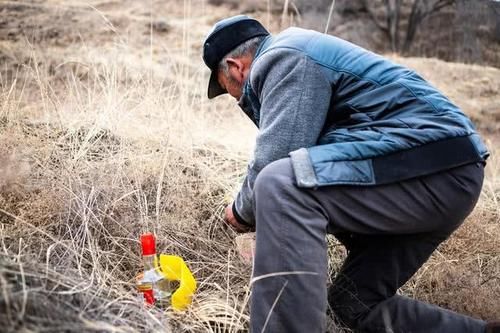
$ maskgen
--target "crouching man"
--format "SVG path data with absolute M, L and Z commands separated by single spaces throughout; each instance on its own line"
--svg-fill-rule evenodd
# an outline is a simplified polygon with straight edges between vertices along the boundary
M 251 332 L 324 332 L 328 303 L 341 324 L 358 332 L 381 332 L 470 333 L 500 332 L 494 325 L 396 294 L 397 290 L 418 270 L 440 243 L 458 228 L 474 207 L 481 191 L 484 165 L 489 153 L 470 120 L 441 93 L 413 71 L 343 40 L 313 31 L 291 28 L 273 36 L 256 20 L 242 15 L 219 21 L 204 42 L 203 59 L 212 72 L 208 89 L 209 99 L 228 92 L 258 128 L 254 157 L 248 168 L 247 176 L 235 200 L 226 210 L 226 221 L 240 232 L 256 228 L 256 245 L 251 302 Z M 348 255 L 331 288 L 327 292 L 327 233 L 333 234 L 347 249 Z

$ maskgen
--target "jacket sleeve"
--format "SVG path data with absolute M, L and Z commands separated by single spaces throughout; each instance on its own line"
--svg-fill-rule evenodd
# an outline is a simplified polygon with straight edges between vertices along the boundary
M 307 148 L 316 144 L 325 122 L 328 113 L 332 88 L 320 66 L 302 52 L 290 49 L 275 49 L 267 52 L 254 61 L 250 74 L 250 83 L 261 104 L 259 126 L 253 160 L 249 163 L 246 177 L 233 205 L 233 212 L 238 220 L 245 224 L 255 224 L 253 201 L 253 187 L 258 174 L 265 166 L 274 161 L 287 157 L 290 152 L 302 148 Z

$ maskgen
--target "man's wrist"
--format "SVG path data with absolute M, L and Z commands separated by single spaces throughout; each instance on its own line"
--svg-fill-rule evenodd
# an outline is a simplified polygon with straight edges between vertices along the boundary
M 235 207 L 234 201 L 231 207 L 233 215 L 237 222 L 242 225 L 247 227 L 251 228 L 255 227 L 253 225 L 245 221 L 240 215 Z

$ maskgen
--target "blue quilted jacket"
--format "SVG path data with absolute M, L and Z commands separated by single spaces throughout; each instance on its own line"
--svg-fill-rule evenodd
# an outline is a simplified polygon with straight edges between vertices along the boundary
M 233 206 L 233 212 L 238 219 L 250 224 L 254 223 L 253 198 L 253 186 L 259 172 L 272 161 L 290 156 L 298 186 L 308 188 L 330 185 L 361 185 L 366 186 L 390 183 L 433 173 L 486 159 L 488 152 L 470 120 L 441 93 L 413 71 L 355 45 L 332 36 L 291 27 L 278 35 L 266 37 L 257 51 L 239 105 L 259 128 L 253 160 L 249 164 L 247 176 Z
M 360 185 L 369 185 L 389 183 L 432 173 L 477 161 L 484 161 L 488 155 L 487 149 L 468 118 L 441 93 L 413 71 L 341 39 L 312 31 L 295 28 L 291 28 L 276 36 L 269 37 L 258 50 L 255 61 L 267 53 L 279 49 L 293 49 L 303 53 L 320 66 L 324 75 L 330 83 L 332 91 L 329 110 L 324 129 L 316 146 L 300 149 L 290 153 L 299 187 L 312 187 L 343 184 Z M 250 106 L 245 112 L 254 120 L 260 118 L 260 101 L 249 83 L 244 90 Z

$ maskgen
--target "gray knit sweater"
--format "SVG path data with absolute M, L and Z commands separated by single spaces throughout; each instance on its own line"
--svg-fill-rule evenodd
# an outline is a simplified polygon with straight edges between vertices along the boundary
M 299 51 L 290 49 L 275 49 L 265 53 L 254 60 L 249 76 L 249 83 L 261 103 L 259 126 L 259 131 L 257 136 L 253 160 L 249 163 L 246 177 L 240 191 L 235 199 L 234 208 L 241 219 L 250 224 L 255 224 L 253 201 L 253 186 L 260 171 L 271 162 L 287 157 L 289 153 L 300 148 L 307 148 L 315 145 L 323 128 L 329 108 L 332 89 L 319 65 L 313 61 L 305 54 Z

